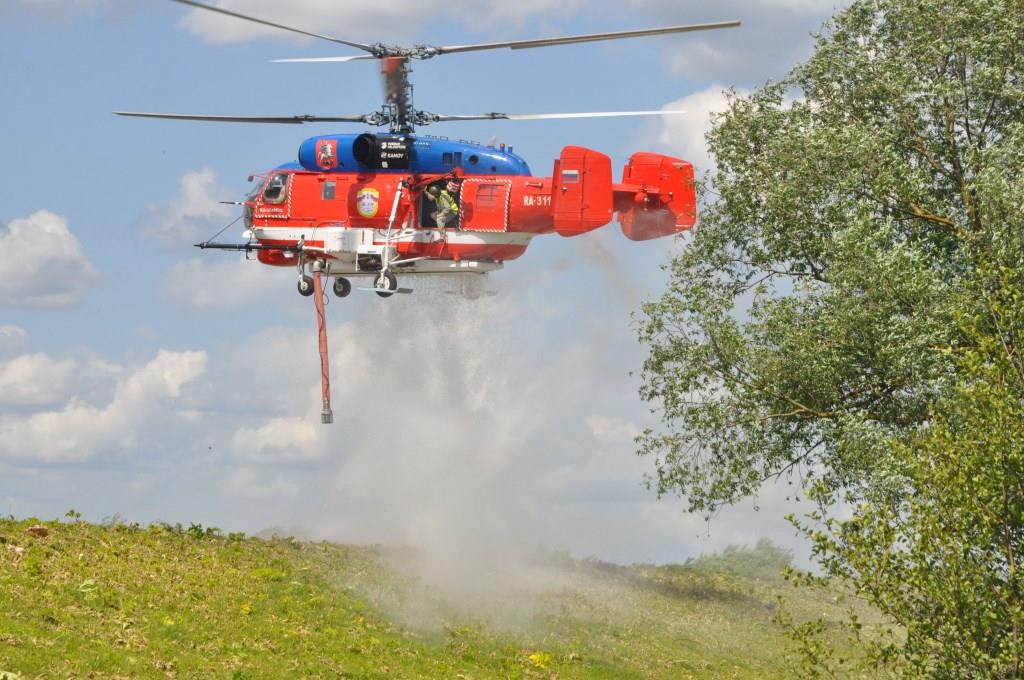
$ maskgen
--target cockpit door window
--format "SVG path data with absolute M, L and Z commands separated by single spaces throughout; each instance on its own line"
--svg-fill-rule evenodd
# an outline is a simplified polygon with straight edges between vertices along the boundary
M 279 204 L 284 202 L 287 197 L 289 175 L 286 173 L 275 173 L 268 181 L 263 190 L 262 198 L 264 203 L 271 204 Z

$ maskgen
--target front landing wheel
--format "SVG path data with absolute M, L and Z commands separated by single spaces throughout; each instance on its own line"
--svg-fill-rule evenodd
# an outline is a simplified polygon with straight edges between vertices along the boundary
M 397 279 L 395 275 L 390 272 L 382 272 L 375 278 L 374 287 L 377 295 L 381 297 L 390 297 L 398 287 Z
M 304 275 L 299 278 L 297 285 L 297 289 L 300 295 L 307 297 L 312 295 L 314 292 L 314 286 L 313 279 L 308 276 Z

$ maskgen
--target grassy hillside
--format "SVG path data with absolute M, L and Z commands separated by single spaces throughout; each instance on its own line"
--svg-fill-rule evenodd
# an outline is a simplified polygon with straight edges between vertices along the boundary
M 393 566 L 416 560 L 414 553 L 281 539 L 264 540 L 222 535 L 197 527 L 135 526 L 0 520 L 0 678 L 500 678 L 785 678 L 783 634 L 771 621 L 778 591 L 787 595 L 787 609 L 803 617 L 834 608 L 830 600 L 794 591 L 784 583 L 699 567 L 623 567 L 547 556 L 537 568 L 543 578 L 477 592 L 440 589 Z

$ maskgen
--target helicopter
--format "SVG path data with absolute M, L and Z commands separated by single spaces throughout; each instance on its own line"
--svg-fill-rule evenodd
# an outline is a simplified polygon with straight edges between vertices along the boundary
M 351 277 L 369 277 L 379 297 L 412 291 L 398 286 L 398 275 L 488 273 L 521 256 L 534 237 L 553 233 L 574 237 L 609 224 L 616 214 L 626 237 L 637 242 L 675 234 L 693 227 L 697 218 L 693 164 L 678 158 L 646 152 L 634 153 L 625 165 L 621 182 L 613 182 L 610 157 L 598 151 L 576 146 L 564 146 L 550 176 L 534 177 L 525 160 L 504 144 L 497 146 L 416 134 L 416 127 L 437 123 L 480 120 L 531 120 L 684 114 L 677 110 L 520 114 L 494 112 L 475 115 L 434 114 L 414 108 L 410 62 L 449 54 L 506 48 L 515 50 L 737 27 L 741 22 L 729 21 L 539 39 L 447 46 L 417 45 L 410 47 L 362 43 L 311 32 L 191 0 L 172 0 L 191 7 L 362 50 L 364 54 L 330 57 L 275 59 L 287 63 L 380 61 L 385 97 L 381 109 L 368 114 L 340 116 L 235 116 L 115 111 L 122 116 L 179 120 L 267 124 L 356 123 L 389 128 L 388 133 L 348 133 L 313 136 L 300 143 L 297 161 L 283 163 L 262 175 L 242 204 L 246 243 L 200 242 L 196 248 L 252 252 L 263 265 L 297 268 L 299 294 L 314 295 L 313 273 L 333 278 L 334 294 L 344 298 L 352 291 Z M 438 210 L 437 194 L 447 194 L 448 210 Z
M 231 202 L 243 206 L 245 243 L 199 242 L 197 248 L 253 253 L 261 264 L 297 269 L 299 294 L 314 297 L 317 312 L 323 405 L 321 423 L 331 423 L 328 349 L 322 278 L 332 278 L 334 295 L 342 299 L 352 292 L 351 278 L 370 277 L 373 286 L 362 288 L 385 298 L 413 291 L 399 286 L 398 275 L 487 274 L 522 256 L 534 237 L 554 233 L 570 238 L 608 225 L 616 216 L 627 239 L 641 241 L 677 234 L 690 228 L 697 222 L 693 164 L 681 159 L 649 152 L 634 153 L 625 165 L 620 182 L 614 182 L 610 157 L 596 150 L 571 145 L 563 147 L 550 176 L 536 176 L 511 146 L 459 141 L 416 133 L 416 128 L 436 123 L 481 120 L 535 120 L 684 114 L 676 110 L 516 114 L 494 112 L 472 115 L 436 114 L 414 108 L 411 62 L 449 54 L 508 48 L 516 50 L 738 27 L 739 20 L 527 40 L 444 46 L 369 44 L 323 35 L 192 0 L 172 0 L 186 6 L 361 50 L 364 54 L 273 60 L 288 63 L 379 61 L 385 96 L 381 108 L 368 114 L 333 116 L 246 116 L 114 111 L 118 116 L 249 124 L 359 123 L 389 131 L 314 135 L 300 143 L 296 160 L 281 164 L 258 176 L 244 202 Z

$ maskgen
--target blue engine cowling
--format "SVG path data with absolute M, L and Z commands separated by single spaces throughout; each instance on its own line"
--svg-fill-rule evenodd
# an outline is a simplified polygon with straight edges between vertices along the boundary
M 326 135 L 309 138 L 300 144 L 297 161 L 305 169 L 316 172 L 366 172 L 447 173 L 459 167 L 465 175 L 531 175 L 529 167 L 523 159 L 510 151 L 468 142 L 425 136 L 363 133 Z

